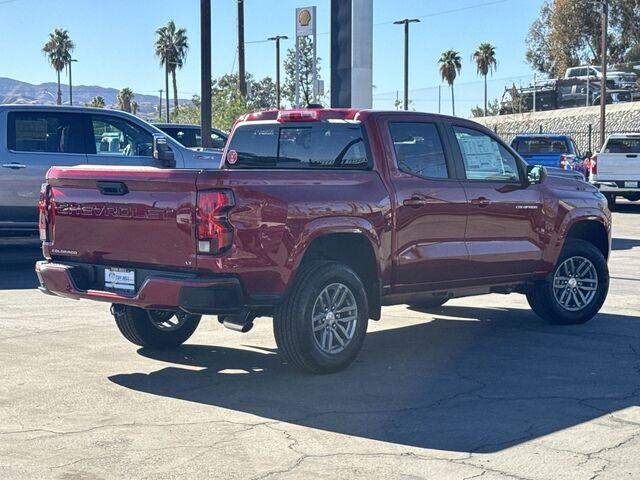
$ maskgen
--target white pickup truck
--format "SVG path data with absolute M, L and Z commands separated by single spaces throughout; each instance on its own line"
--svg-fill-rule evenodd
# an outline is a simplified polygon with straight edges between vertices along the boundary
M 589 168 L 590 173 L 589 180 L 604 194 L 608 201 L 610 209 L 615 209 L 616 197 L 621 196 L 631 201 L 640 201 L 640 133 L 638 134 L 618 134 L 610 135 L 606 140 L 600 152 L 591 158 Z

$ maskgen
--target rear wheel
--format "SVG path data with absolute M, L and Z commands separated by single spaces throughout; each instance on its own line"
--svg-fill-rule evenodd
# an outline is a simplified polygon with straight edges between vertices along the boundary
M 113 305 L 111 310 L 120 331 L 127 340 L 139 346 L 160 349 L 172 348 L 181 345 L 193 334 L 199 323 L 201 316 L 188 314 L 183 312 L 176 312 L 164 310 L 148 310 L 136 307 L 121 305 Z
M 331 261 L 314 261 L 302 266 L 298 273 L 292 290 L 285 301 L 276 310 L 274 317 L 274 332 L 279 351 L 293 366 L 301 370 L 314 373 L 330 373 L 339 371 L 347 367 L 355 358 L 362 346 L 366 333 L 368 321 L 368 309 L 367 296 L 363 283 L 355 272 L 346 265 Z
M 550 323 L 557 324 L 579 324 L 587 322 L 596 315 L 602 306 L 607 296 L 609 283 L 609 275 L 606 261 L 602 253 L 592 244 L 583 240 L 569 239 L 566 243 L 561 255 L 553 272 L 547 276 L 545 280 L 537 283 L 526 293 L 528 302 L 535 313 Z
M 625 198 L 630 201 L 634 202 L 640 200 L 640 194 L 633 194 L 631 195 L 627 195 Z

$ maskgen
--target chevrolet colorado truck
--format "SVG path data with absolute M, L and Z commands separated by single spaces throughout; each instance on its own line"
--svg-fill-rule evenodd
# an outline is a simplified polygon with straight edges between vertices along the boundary
M 384 305 L 407 304 L 427 310 L 437 308 L 453 297 L 514 292 L 525 294 L 535 314 L 554 324 L 580 324 L 596 316 L 608 292 L 611 217 L 604 197 L 593 185 L 572 178 L 547 175 L 544 166 L 529 166 L 491 131 L 471 121 L 433 114 L 331 109 L 303 109 L 250 113 L 236 121 L 217 170 L 183 170 L 146 167 L 55 167 L 50 170 L 40 198 L 40 231 L 45 259 L 35 266 L 43 292 L 69 298 L 109 302 L 119 330 L 133 344 L 151 348 L 177 347 L 191 336 L 203 315 L 215 314 L 224 325 L 246 333 L 256 317 L 273 316 L 276 345 L 288 363 L 304 371 L 326 373 L 346 368 L 362 347 L 369 319 L 378 320 Z

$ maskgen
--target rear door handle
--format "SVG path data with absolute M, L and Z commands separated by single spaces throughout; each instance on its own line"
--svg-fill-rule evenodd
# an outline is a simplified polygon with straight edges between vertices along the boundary
M 478 206 L 482 208 L 489 206 L 492 202 L 491 200 L 485 197 L 478 197 L 480 198 L 472 199 L 470 204 Z
M 403 201 L 403 205 L 409 207 L 418 208 L 420 207 L 428 204 L 428 200 L 425 198 L 417 195 L 413 195 L 412 197 Z
M 627 154 L 626 157 L 629 158 L 636 158 L 639 156 L 636 154 Z
M 4 168 L 17 169 L 22 169 L 26 168 L 26 165 L 17 163 L 5 163 L 7 164 L 2 164 L 3 169 Z

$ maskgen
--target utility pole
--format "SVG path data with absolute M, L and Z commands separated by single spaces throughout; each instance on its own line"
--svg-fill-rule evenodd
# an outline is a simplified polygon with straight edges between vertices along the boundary
M 238 39 L 238 60 L 239 70 L 238 74 L 239 78 L 239 89 L 242 96 L 246 98 L 247 96 L 246 74 L 245 69 L 245 55 L 244 32 L 244 0 L 237 0 L 237 7 L 238 25 L 237 29 Z
M 202 147 L 207 148 L 211 147 L 212 110 L 211 87 L 211 0 L 201 0 L 201 66 L 201 131 Z
M 278 35 L 273 37 L 268 38 L 269 41 L 275 41 L 276 51 L 276 104 L 276 108 L 279 110 L 281 107 L 281 101 L 280 78 L 280 40 L 285 40 L 289 37 L 282 35 Z
M 166 104 L 166 123 L 170 123 L 169 90 L 169 60 L 165 58 L 165 82 Z
M 604 145 L 605 137 L 605 131 L 607 87 L 606 83 L 607 69 L 607 50 L 608 46 L 607 42 L 608 24 L 608 11 L 609 9 L 608 0 L 602 0 L 601 28 L 602 32 L 601 37 L 601 63 L 600 96 L 600 146 Z
M 409 109 L 408 77 L 409 67 L 409 23 L 418 23 L 421 21 L 417 18 L 411 19 L 405 18 L 407 19 L 399 20 L 392 23 L 399 25 L 404 25 L 404 111 Z
M 159 89 L 159 98 L 158 115 L 159 121 L 162 121 L 162 103 L 163 89 Z
M 73 62 L 77 62 L 77 60 L 72 58 L 73 59 L 70 59 L 68 64 L 69 72 L 69 91 L 70 105 L 73 105 L 72 81 L 72 64 Z

